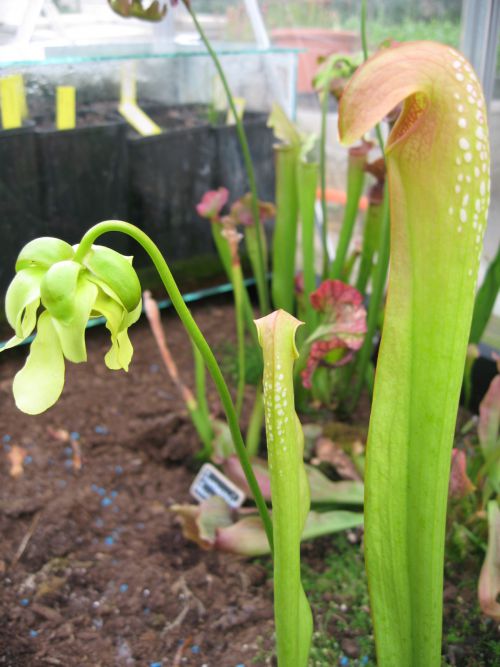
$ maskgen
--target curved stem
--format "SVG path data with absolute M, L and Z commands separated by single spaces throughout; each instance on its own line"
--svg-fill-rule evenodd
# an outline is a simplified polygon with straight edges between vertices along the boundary
M 208 51 L 223 85 L 235 122 L 238 138 L 241 146 L 251 194 L 251 203 L 252 215 L 255 227 L 260 231 L 261 225 L 259 214 L 258 198 L 255 174 L 245 131 L 239 115 L 226 77 L 218 56 L 211 45 L 191 5 L 187 0 L 183 0 L 184 4 L 192 19 L 203 43 Z M 259 305 L 262 314 L 267 314 L 270 309 L 269 298 L 264 261 L 264 255 L 260 233 L 256 233 L 258 268 L 260 278 L 256 276 L 257 287 L 262 286 L 258 289 Z
M 109 220 L 96 225 L 86 232 L 75 253 L 74 261 L 81 261 L 98 237 L 105 233 L 112 232 L 119 232 L 127 234 L 140 244 L 150 257 L 169 295 L 171 301 L 187 332 L 201 354 L 218 391 L 226 416 L 236 450 L 263 523 L 273 553 L 273 531 L 271 519 L 268 510 L 249 461 L 241 432 L 239 426 L 238 419 L 229 390 L 213 353 L 185 303 L 167 264 L 160 251 L 150 238 L 138 228 L 129 223 L 115 220 Z

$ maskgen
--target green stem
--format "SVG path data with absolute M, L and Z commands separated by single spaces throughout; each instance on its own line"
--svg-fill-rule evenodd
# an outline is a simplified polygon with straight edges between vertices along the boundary
M 186 330 L 200 352 L 215 384 L 227 418 L 233 441 L 249 486 L 262 519 L 269 542 L 273 552 L 273 533 L 272 522 L 265 502 L 252 469 L 246 450 L 239 426 L 237 414 L 231 398 L 229 390 L 213 353 L 185 303 L 167 264 L 160 251 L 150 238 L 138 228 L 127 222 L 111 220 L 99 223 L 86 232 L 75 253 L 74 261 L 81 262 L 99 236 L 109 232 L 118 232 L 127 234 L 140 244 L 150 257 L 169 295 L 170 299 Z
M 323 273 L 322 274 L 324 280 L 328 277 L 329 269 L 329 259 L 327 237 L 328 239 L 328 210 L 326 196 L 326 150 L 327 130 L 328 98 L 328 90 L 324 89 L 321 94 L 322 95 L 321 104 L 321 124 L 320 147 L 320 168 L 321 190 L 322 226 Z
M 305 334 L 309 335 L 317 324 L 317 313 L 312 307 L 310 300 L 310 294 L 316 289 L 316 280 L 314 264 L 314 210 L 318 170 L 318 164 L 299 161 L 297 171 L 297 187 L 302 233 L 303 273 L 304 283 L 304 300 L 306 329 Z
M 267 272 L 268 264 L 268 256 L 267 243 L 264 229 L 261 224 L 258 228 L 253 225 L 244 227 L 244 233 L 245 243 L 253 274 L 256 280 L 257 292 L 259 294 L 267 293 L 268 285 L 267 273 L 262 274 L 259 269 L 259 246 L 263 254 L 265 271 Z M 251 333 L 255 334 L 255 327 L 253 321 L 253 311 L 252 313 Z
M 236 402 L 236 411 L 239 419 L 240 417 L 243 404 L 245 385 L 245 349 L 243 297 L 243 278 L 240 264 L 232 264 L 232 270 L 234 293 L 235 311 L 237 338 L 237 349 L 238 371 Z
M 366 17 L 367 11 L 366 0 L 362 0 L 361 7 L 361 14 L 360 29 L 362 46 L 363 58 L 365 62 L 369 57 L 368 50 L 367 36 L 366 23 Z M 382 135 L 380 124 L 377 124 L 375 127 L 378 143 L 383 155 L 385 155 L 385 150 L 384 141 Z
M 373 270 L 373 259 L 376 251 L 379 246 L 379 239 L 383 216 L 383 207 L 381 203 L 377 203 L 371 202 L 366 213 L 363 236 L 363 243 L 359 270 L 356 283 L 356 288 L 364 295 Z
M 262 428 L 264 420 L 264 406 L 262 388 L 259 384 L 256 390 L 254 404 L 250 418 L 246 435 L 246 442 L 247 452 L 249 457 L 254 457 L 258 455 L 259 448 L 261 437 Z
M 195 458 L 203 461 L 210 460 L 213 450 L 213 446 L 214 434 L 209 416 L 205 415 L 196 403 L 188 402 L 186 404 L 187 408 L 194 426 L 203 444 L 203 448 L 197 453 Z
M 367 32 L 366 29 L 366 12 L 367 14 L 366 0 L 362 0 L 361 5 L 361 37 L 362 49 L 364 61 L 368 60 Z
M 219 76 L 226 94 L 229 105 L 235 121 L 237 134 L 241 147 L 248 178 L 251 195 L 252 216 L 256 229 L 260 229 L 261 225 L 259 213 L 258 198 L 255 174 L 246 135 L 242 121 L 239 115 L 226 77 L 220 61 L 216 53 L 212 47 L 191 5 L 187 0 L 182 0 L 193 21 L 202 41 L 206 48 L 211 58 Z M 256 278 L 257 282 L 260 309 L 263 314 L 269 313 L 270 308 L 264 261 L 264 256 L 260 234 L 257 233 L 258 272 L 261 279 Z
M 297 179 L 297 166 L 299 151 L 296 146 L 281 144 L 275 147 L 276 157 L 276 215 L 273 242 L 273 255 L 272 294 L 274 307 L 293 314 L 295 298 L 294 280 L 295 276 L 295 262 L 298 214 Z
M 350 155 L 347 182 L 347 199 L 335 257 L 330 270 L 330 278 L 338 280 L 342 279 L 347 254 L 358 212 L 359 203 L 364 184 L 365 176 L 364 170 L 365 158 L 351 157 Z
M 476 295 L 470 337 L 470 342 L 475 343 L 479 343 L 483 335 L 493 310 L 500 286 L 500 247 L 498 248 L 496 256 L 489 266 L 483 282 Z
M 378 324 L 378 320 L 385 289 L 389 260 L 390 217 L 389 204 L 389 190 L 385 187 L 383 207 L 382 223 L 378 256 L 376 265 L 373 273 L 372 288 L 367 316 L 367 331 L 363 345 L 358 355 L 356 365 L 356 381 L 351 395 L 352 399 L 351 408 L 355 407 L 359 399 L 366 376 L 367 370 L 373 351 L 373 340 Z
M 206 398 L 206 367 L 202 356 L 197 346 L 192 342 L 195 376 L 195 387 L 197 404 L 199 412 L 204 416 L 208 423 L 210 423 L 210 415 Z
M 222 225 L 215 221 L 211 223 L 212 235 L 216 248 L 227 276 L 232 285 L 234 293 L 235 286 L 233 282 L 231 252 L 227 239 L 222 234 Z M 258 345 L 257 334 L 254 323 L 254 314 L 246 286 L 243 282 L 242 288 L 243 292 L 243 301 L 244 313 L 247 330 L 249 331 L 256 346 Z

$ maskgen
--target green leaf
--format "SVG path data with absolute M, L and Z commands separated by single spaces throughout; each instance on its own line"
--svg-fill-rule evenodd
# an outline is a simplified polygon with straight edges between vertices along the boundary
M 312 620 L 311 611 L 301 583 L 300 564 L 300 541 L 308 513 L 310 501 L 310 490 L 303 462 L 303 449 L 304 439 L 301 425 L 295 411 L 293 383 L 293 366 L 298 354 L 295 344 L 295 331 L 302 322 L 280 309 L 256 321 L 260 344 L 263 350 L 264 366 L 263 382 L 266 430 L 273 513 L 274 559 L 274 589 L 276 634 L 278 661 L 280 667 L 303 667 L 307 665 L 312 633 Z
M 141 288 L 139 280 L 136 273 L 131 264 L 130 259 L 107 247 L 103 246 L 94 245 L 84 259 L 85 266 L 98 278 L 107 284 L 112 291 L 116 294 L 128 312 L 132 312 L 141 300 Z
M 18 256 L 16 263 L 16 271 L 20 271 L 24 269 L 36 267 L 47 269 L 57 262 L 70 259 L 74 256 L 74 250 L 69 244 L 59 239 L 51 237 L 41 237 L 34 240 L 25 245 Z
M 78 282 L 75 296 L 73 317 L 68 321 L 63 321 L 53 318 L 53 325 L 59 337 L 64 356 L 70 361 L 76 363 L 80 363 L 86 361 L 87 357 L 85 341 L 85 330 L 98 293 L 98 289 L 96 285 L 86 280 L 82 275 Z
M 471 328 L 470 341 L 473 343 L 479 343 L 482 337 L 492 313 L 494 305 L 499 293 L 500 285 L 500 246 L 496 255 L 490 264 L 482 284 L 477 293 L 475 303 Z
M 59 339 L 54 329 L 49 312 L 43 312 L 39 318 L 37 333 L 24 367 L 16 374 L 13 384 L 13 391 L 17 407 L 23 412 L 32 415 L 40 414 L 56 403 L 63 389 L 65 368 L 63 355 Z
M 314 504 L 329 504 L 333 503 L 341 505 L 362 505 L 364 500 L 364 486 L 362 482 L 358 481 L 345 480 L 335 482 L 330 480 L 314 466 L 306 465 L 305 467 L 311 491 L 311 502 Z
M 30 335 L 35 328 L 36 320 L 36 313 L 40 300 L 40 283 L 45 271 L 38 268 L 20 270 L 10 284 L 7 291 L 5 301 L 5 308 L 7 320 L 16 333 L 17 338 L 24 339 Z
M 272 128 L 276 138 L 291 147 L 299 148 L 302 142 L 303 136 L 298 130 L 293 122 L 290 120 L 285 112 L 279 104 L 274 103 L 272 106 L 272 110 L 267 123 L 268 127 Z
M 83 268 L 81 264 L 75 262 L 70 260 L 65 260 L 52 265 L 46 273 L 41 282 L 41 297 L 42 303 L 52 317 L 61 321 L 69 323 L 75 315 L 77 284 L 80 272 Z

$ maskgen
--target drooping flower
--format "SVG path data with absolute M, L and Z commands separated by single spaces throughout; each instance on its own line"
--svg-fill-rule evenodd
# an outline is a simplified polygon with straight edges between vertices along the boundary
M 250 226 L 254 224 L 254 221 L 252 213 L 252 197 L 251 193 L 248 193 L 233 203 L 231 207 L 230 214 L 236 224 L 240 224 L 244 226 Z M 274 218 L 276 210 L 273 204 L 268 202 L 258 201 L 258 206 L 259 218 L 261 223 Z
M 302 374 L 302 381 L 306 388 L 312 388 L 312 378 L 315 370 L 321 364 L 325 364 L 333 368 L 347 364 L 353 357 L 355 351 L 359 350 L 362 345 L 366 331 L 366 311 L 363 305 L 363 298 L 360 292 L 353 287 L 338 280 L 326 280 L 320 286 L 310 297 L 313 308 L 323 314 L 323 320 L 319 327 L 315 330 L 308 340 L 311 346 L 306 367 Z
M 313 86 L 320 93 L 325 91 L 330 92 L 338 101 L 342 93 L 350 78 L 354 73 L 359 65 L 359 56 L 352 57 L 346 54 L 339 54 L 335 53 L 327 57 L 320 57 L 318 60 L 318 69 L 313 80 Z
M 29 414 L 38 414 L 49 408 L 58 400 L 64 385 L 65 359 L 76 363 L 86 361 L 85 330 L 88 320 L 103 315 L 111 335 L 111 346 L 104 359 L 109 369 L 128 369 L 133 353 L 127 330 L 139 317 L 141 312 L 141 287 L 131 259 L 103 246 L 94 245 L 81 261 L 74 261 L 75 249 L 65 242 L 56 238 L 44 237 L 29 242 L 21 251 L 16 262 L 16 274 L 7 291 L 5 303 L 7 320 L 14 330 L 16 335 L 4 346 L 4 350 L 23 342 L 36 328 L 37 332 L 24 367 L 16 374 L 13 385 L 14 398 L 19 409 Z M 43 310 L 39 313 L 40 304 Z
M 161 3 L 157 0 L 154 0 L 146 9 L 143 5 L 142 0 L 108 0 L 109 7 L 116 13 L 125 18 L 135 18 L 155 22 L 159 22 L 166 16 L 168 3 L 166 4 Z M 177 0 L 170 0 L 170 4 L 175 7 Z
M 220 213 L 227 202 L 229 197 L 229 191 L 223 187 L 219 187 L 217 190 L 207 191 L 203 196 L 201 201 L 197 204 L 196 209 L 199 215 L 212 221 L 218 221 Z

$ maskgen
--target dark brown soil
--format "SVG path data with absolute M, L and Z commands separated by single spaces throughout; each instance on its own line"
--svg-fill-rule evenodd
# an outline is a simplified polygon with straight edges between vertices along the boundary
M 141 324 L 130 332 L 136 354 L 129 373 L 107 371 L 102 360 L 108 344 L 103 328 L 87 332 L 89 363 L 68 366 L 65 390 L 59 403 L 46 414 L 32 418 L 16 411 L 10 389 L 12 374 L 20 367 L 25 351 L 2 356 L 0 365 L 1 435 L 3 442 L 0 475 L 0 586 L 3 611 L 0 635 L 0 666 L 75 665 L 147 665 L 151 662 L 229 667 L 248 662 L 258 653 L 260 637 L 269 649 L 273 633 L 271 590 L 264 567 L 231 556 L 204 552 L 184 539 L 168 508 L 172 503 L 189 502 L 188 488 L 194 474 L 184 466 L 196 450 L 197 442 L 182 405 L 162 367 L 149 329 Z M 212 341 L 233 335 L 227 307 L 213 305 L 210 309 L 194 308 L 202 329 Z M 167 336 L 184 376 L 191 378 L 191 347 L 176 317 L 171 312 L 164 318 Z M 80 472 L 73 470 L 71 449 L 50 434 L 57 429 L 79 432 L 84 465 Z M 8 454 L 16 444 L 26 451 L 23 475 L 15 480 L 9 474 Z M 16 564 L 16 552 L 27 535 L 31 537 Z M 213 389 L 209 395 L 210 404 L 218 411 Z
M 192 105 L 166 106 L 146 101 L 143 103 L 139 101 L 139 106 L 161 127 L 166 130 L 196 127 L 208 123 L 208 108 L 202 105 Z M 77 105 L 76 128 L 90 127 L 110 123 L 125 122 L 118 110 L 118 101 L 94 102 L 91 106 Z M 33 110 L 36 127 L 43 130 L 55 130 L 55 101 L 49 106 Z M 138 136 L 134 129 L 130 128 L 130 136 Z
M 193 454 L 199 445 L 184 408 L 162 367 L 149 328 L 142 322 L 130 331 L 136 354 L 129 373 L 107 371 L 102 360 L 109 343 L 103 327 L 87 332 L 89 363 L 68 366 L 65 390 L 59 403 L 46 414 L 32 418 L 16 411 L 11 394 L 11 378 L 22 363 L 27 348 L 0 355 L 0 528 L 2 536 L 0 551 L 0 665 L 12 667 L 59 665 L 66 667 L 165 666 L 230 667 L 271 664 L 273 637 L 272 585 L 264 562 L 243 561 L 231 555 L 203 551 L 184 539 L 169 509 L 170 504 L 191 501 L 187 490 L 194 474 Z M 336 635 L 344 656 L 360 657 L 358 630 L 353 623 L 354 609 L 348 610 L 349 595 L 320 593 L 315 626 Z M 210 342 L 219 347 L 233 338 L 232 312 L 224 299 L 192 307 L 196 318 Z M 177 317 L 170 311 L 164 317 L 166 335 L 184 379 L 192 379 L 191 347 Z M 335 555 L 335 538 L 323 539 L 304 547 L 306 569 L 324 578 L 326 557 Z M 447 587 L 452 622 L 458 613 L 466 617 L 477 613 L 473 593 L 456 599 L 457 580 Z M 72 449 L 53 435 L 59 428 L 78 433 L 83 459 L 82 470 L 75 469 Z M 9 455 L 15 445 L 24 449 L 23 474 L 15 479 L 9 473 Z M 456 665 L 495 664 L 469 661 L 474 652 L 475 634 L 459 647 Z M 479 620 L 470 630 L 496 637 L 493 624 L 479 630 Z M 209 403 L 214 412 L 219 412 L 215 391 L 209 387 Z M 352 560 L 361 558 L 359 545 L 349 546 Z M 339 664 L 368 664 L 360 661 Z

